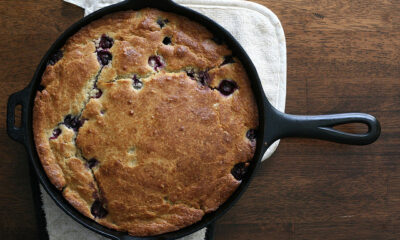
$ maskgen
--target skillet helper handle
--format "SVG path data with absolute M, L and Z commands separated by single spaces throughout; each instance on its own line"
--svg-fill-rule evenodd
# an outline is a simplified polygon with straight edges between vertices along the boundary
M 13 94 L 8 98 L 7 109 L 7 134 L 14 140 L 21 143 L 24 143 L 25 139 L 25 135 L 27 116 L 28 99 L 29 93 L 29 88 L 26 88 L 22 90 Z M 15 123 L 15 109 L 17 105 L 21 105 L 21 126 L 16 128 Z
M 362 113 L 347 113 L 326 115 L 306 116 L 286 114 L 279 112 L 278 117 L 276 120 L 278 129 L 276 132 L 276 139 L 288 137 L 296 137 L 315 138 L 340 143 L 355 145 L 366 145 L 374 142 L 379 137 L 381 129 L 379 121 L 374 117 L 368 114 Z M 368 126 L 368 132 L 364 133 L 348 133 L 333 128 L 332 127 L 348 123 L 362 123 Z

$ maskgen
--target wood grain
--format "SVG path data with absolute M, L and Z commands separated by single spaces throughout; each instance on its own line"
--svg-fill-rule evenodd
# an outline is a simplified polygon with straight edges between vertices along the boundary
M 27 156 L 23 146 L 11 140 L 6 133 L 6 109 L 7 99 L 9 95 L 24 88 L 30 81 L 41 58 L 55 40 L 65 29 L 83 16 L 83 10 L 75 6 L 58 1 L 39 1 L 29 0 L 25 1 L 4 0 L 0 2 L 0 34 L 2 38 L 0 61 L 0 72 L 2 78 L 0 82 L 0 158 L 1 162 L 0 167 L 0 239 L 39 239 L 38 224 L 35 217 L 34 205 L 32 197 Z
M 321 114 L 358 111 L 373 114 L 381 121 L 382 134 L 376 143 L 368 146 L 350 146 L 306 139 L 288 139 L 282 140 L 277 152 L 261 166 L 249 188 L 241 199 L 216 225 L 216 239 L 297 239 L 323 239 L 327 240 L 368 239 L 375 240 L 400 239 L 400 2 L 387 0 L 339 0 L 308 1 L 304 0 L 259 0 L 255 2 L 269 7 L 280 19 L 286 34 L 288 63 L 287 100 L 286 111 L 293 114 Z M 2 78 L 0 82 L 0 160 L 0 225 L 1 239 L 37 239 L 38 233 L 33 207 L 26 155 L 22 146 L 9 139 L 5 130 L 5 115 L 7 96 L 21 89 L 29 82 L 40 59 L 59 34 L 84 14 L 81 9 L 61 1 L 3 0 L 0 4 L 0 31 L 2 38 L 0 61 L 0 70 Z M 349 126 L 345 129 L 358 131 L 363 128 Z

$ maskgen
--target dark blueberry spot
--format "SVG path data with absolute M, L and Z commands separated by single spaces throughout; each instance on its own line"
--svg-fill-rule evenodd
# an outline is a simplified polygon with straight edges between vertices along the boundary
M 158 25 L 162 28 L 165 24 L 162 19 L 158 19 L 157 22 Z
M 187 76 L 188 76 L 193 79 L 195 79 L 195 73 L 193 69 L 189 69 L 191 70 L 186 70 Z
M 171 44 L 171 38 L 169 37 L 165 37 L 163 40 L 163 44 L 167 45 Z
M 207 86 L 208 86 L 211 81 L 210 77 L 207 71 L 199 71 L 198 74 L 198 80 L 202 85 Z
M 104 49 L 108 49 L 112 47 L 114 42 L 114 40 L 110 37 L 104 34 L 103 34 L 100 39 L 99 46 L 100 47 Z
M 148 60 L 148 64 L 153 67 L 154 70 L 157 71 L 165 66 L 165 65 L 160 56 L 150 56 Z
M 44 90 L 46 88 L 42 85 L 39 85 L 38 87 L 38 91 L 40 91 L 40 92 Z
M 70 115 L 67 115 L 64 119 L 64 124 L 67 125 L 68 128 L 70 126 L 70 122 L 71 122 L 73 118 L 72 115 L 68 114 Z
M 221 45 L 223 43 L 221 39 L 215 36 L 212 38 L 210 39 L 216 43 L 216 44 Z
M 67 115 L 64 120 L 64 124 L 69 128 L 71 128 L 76 131 L 78 131 L 81 126 L 83 125 L 84 121 L 85 120 L 80 120 L 78 116 Z
M 223 64 L 222 62 L 221 66 L 226 64 L 235 63 L 235 60 L 234 60 L 232 55 L 228 55 L 230 56 L 225 56 L 224 59 Z
M 133 77 L 133 85 L 134 89 L 138 90 L 142 88 L 143 86 L 142 80 L 141 82 L 135 74 Z
M 97 91 L 96 94 L 91 98 L 100 98 L 102 95 L 102 90 L 101 90 L 97 88 L 96 87 Z
M 248 165 L 247 163 L 242 162 L 237 164 L 232 168 L 231 173 L 234 177 L 234 178 L 238 180 L 242 180 L 247 171 Z
M 157 24 L 161 27 L 159 28 L 163 28 L 169 21 L 168 19 L 161 19 L 161 18 L 157 20 Z
M 53 65 L 55 65 L 63 56 L 63 52 L 61 50 L 57 50 L 52 56 L 51 54 L 49 61 L 48 59 L 48 64 Z
M 236 82 L 229 80 L 222 80 L 218 87 L 218 89 L 223 95 L 227 96 L 233 93 L 238 87 L 236 83 Z
M 256 137 L 257 137 L 257 133 L 255 129 L 249 129 L 246 134 L 246 137 L 251 141 L 255 141 Z
M 99 163 L 97 159 L 93 158 L 89 160 L 88 160 L 87 164 L 89 168 L 92 168 L 98 165 Z
M 104 218 L 108 213 L 108 212 L 103 206 L 102 202 L 96 199 L 92 205 L 91 207 L 91 211 L 92 215 L 96 218 Z
M 99 88 L 98 91 L 95 96 L 96 98 L 100 98 L 102 96 L 102 92 Z
M 52 135 L 50 138 L 52 140 L 58 138 L 58 137 L 61 133 L 63 131 L 59 128 L 57 128 L 53 130 Z
M 94 199 L 98 199 L 99 197 L 97 192 L 93 184 L 91 183 L 90 185 L 94 190 L 93 194 L 92 192 L 92 196 Z
M 112 59 L 112 54 L 107 50 L 100 50 L 96 52 L 98 53 L 97 54 L 99 62 L 103 65 L 107 65 Z
M 207 71 L 197 71 L 197 72 L 192 69 L 188 70 L 186 70 L 186 74 L 192 79 L 195 80 L 204 86 L 208 86 L 210 84 L 211 80 L 211 79 Z

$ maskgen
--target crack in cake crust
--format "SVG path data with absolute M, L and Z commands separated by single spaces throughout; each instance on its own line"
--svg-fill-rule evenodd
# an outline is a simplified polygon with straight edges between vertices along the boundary
M 76 150 L 75 157 L 85 163 L 85 167 L 89 168 L 93 180 L 92 183 L 94 184 L 93 188 L 95 189 L 93 193 L 93 197 L 94 201 L 91 205 L 91 213 L 94 218 L 98 217 L 102 218 L 106 216 L 107 212 L 102 205 L 98 205 L 104 201 L 102 197 L 101 190 L 94 174 L 92 167 L 89 166 L 89 162 L 82 154 L 81 150 L 76 143 L 76 139 L 79 133 L 79 128 L 74 130 L 74 136 L 72 140 L 72 144 L 74 145 Z M 93 81 L 89 81 L 90 83 L 93 82 L 92 87 L 87 90 L 85 95 L 86 95 L 83 106 L 76 118 L 84 124 L 85 119 L 81 119 L 83 113 L 85 109 L 91 98 L 93 98 L 93 90 L 96 89 L 96 84 L 104 66 L 101 66 L 96 75 Z M 69 185 L 65 185 L 62 190 L 62 193 Z M 57 126 L 65 123 L 61 122 Z
M 203 27 L 181 16 L 152 9 L 144 9 L 137 12 L 129 11 L 111 14 L 84 27 L 67 41 L 60 54 L 55 54 L 42 77 L 43 90 L 38 91 L 35 101 L 33 125 L 36 145 L 40 159 L 52 183 L 61 190 L 65 198 L 82 213 L 105 226 L 137 236 L 148 236 L 176 230 L 199 221 L 205 213 L 216 210 L 236 189 L 245 170 L 242 165 L 247 166 L 254 153 L 255 139 L 246 132 L 257 127 L 257 109 L 246 72 L 228 48 Z

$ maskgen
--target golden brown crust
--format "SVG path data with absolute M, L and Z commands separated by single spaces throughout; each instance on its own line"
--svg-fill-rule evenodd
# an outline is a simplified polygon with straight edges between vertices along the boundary
M 246 138 L 247 131 L 258 127 L 258 113 L 248 78 L 240 62 L 236 58 L 226 63 L 224 57 L 232 54 L 226 45 L 218 45 L 212 39 L 213 35 L 203 27 L 183 17 L 152 9 L 138 11 L 117 12 L 91 23 L 69 39 L 62 49 L 63 57 L 56 63 L 47 67 L 41 82 L 44 88 L 35 98 L 33 117 L 34 138 L 40 159 L 51 182 L 63 192 L 63 196 L 80 212 L 105 226 L 139 236 L 147 236 L 177 230 L 201 220 L 204 214 L 217 209 L 234 191 L 241 182 L 232 176 L 231 171 L 235 164 L 251 160 L 256 143 Z M 108 63 L 102 64 L 96 53 L 103 50 L 99 41 L 103 34 L 112 39 L 112 47 L 106 50 L 112 57 Z M 220 85 L 223 80 L 234 81 L 238 87 L 230 94 L 220 94 Z M 153 56 L 158 57 L 161 65 L 157 68 L 148 59 Z M 171 40 L 171 44 L 162 44 L 165 36 Z M 140 81 L 140 85 L 135 85 L 136 80 Z M 163 21 L 161 28 L 158 21 Z

